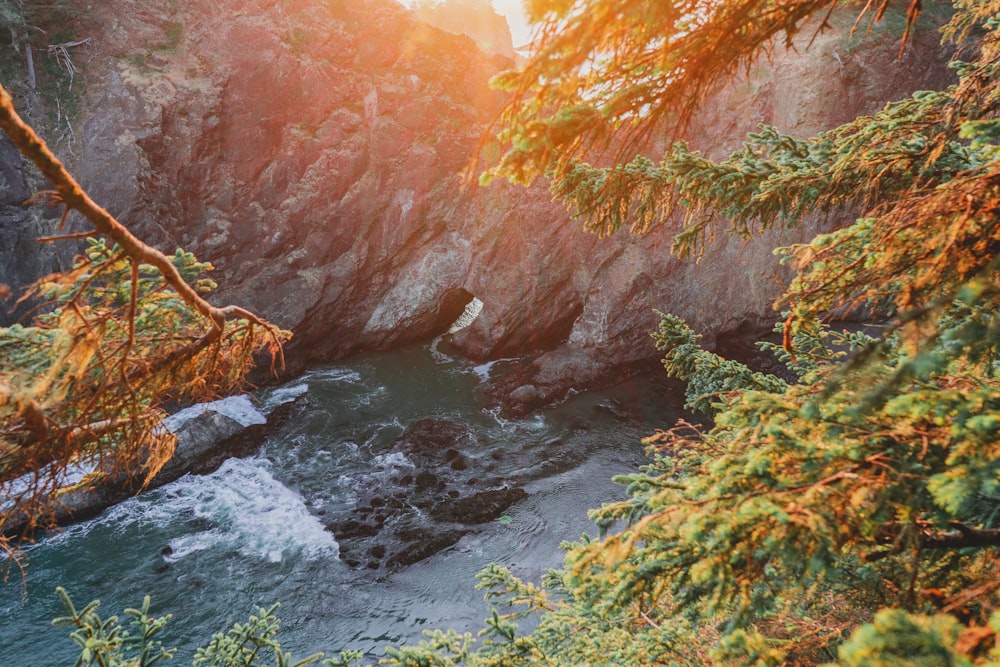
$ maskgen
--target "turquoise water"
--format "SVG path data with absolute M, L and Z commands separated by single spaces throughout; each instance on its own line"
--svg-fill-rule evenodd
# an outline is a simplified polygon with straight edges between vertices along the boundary
M 0 664 L 6 666 L 71 665 L 76 654 L 64 628 L 53 628 L 48 620 L 64 612 L 53 590 L 63 584 L 78 604 L 100 597 L 105 614 L 117 613 L 151 595 L 153 614 L 175 616 L 162 636 L 164 644 L 180 648 L 174 664 L 189 664 L 194 648 L 262 606 L 281 601 L 282 644 L 297 655 L 355 648 L 379 657 L 385 645 L 419 641 L 424 629 L 478 630 L 489 611 L 475 587 L 475 573 L 491 561 L 507 565 L 518 575 L 536 581 L 544 569 L 561 565 L 560 543 L 593 531 L 585 511 L 623 494 L 610 477 L 640 465 L 644 458 L 639 438 L 676 421 L 680 401 L 657 374 L 601 391 L 570 395 L 561 403 L 520 419 L 506 420 L 485 406 L 481 388 L 490 373 L 504 372 L 504 361 L 483 367 L 449 357 L 430 345 L 362 357 L 309 372 L 292 384 L 308 384 L 307 407 L 269 439 L 256 456 L 229 460 L 211 475 L 186 477 L 118 505 L 94 520 L 67 528 L 29 548 L 24 580 L 15 569 L 0 589 Z M 506 510 L 504 518 L 480 526 L 443 551 L 400 570 L 353 568 L 340 559 L 340 546 L 327 524 L 352 517 L 360 490 L 378 487 L 409 465 L 404 455 L 388 448 L 408 425 L 427 415 L 461 423 L 476 435 L 464 453 L 471 461 L 489 461 L 489 475 L 514 478 L 529 496 Z

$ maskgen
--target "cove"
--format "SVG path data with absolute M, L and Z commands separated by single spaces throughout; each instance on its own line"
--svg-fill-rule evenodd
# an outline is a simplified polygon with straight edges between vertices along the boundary
M 537 581 L 545 569 L 561 566 L 560 542 L 597 532 L 586 511 L 625 494 L 611 479 L 644 463 L 641 438 L 681 417 L 681 398 L 660 372 L 637 377 L 605 390 L 570 394 L 561 402 L 518 419 L 504 419 L 488 407 L 483 382 L 504 371 L 505 361 L 480 366 L 446 355 L 434 343 L 367 355 L 310 371 L 287 386 L 260 395 L 307 384 L 303 408 L 250 457 L 230 459 L 212 474 L 184 478 L 119 504 L 93 520 L 68 527 L 28 548 L 25 581 L 14 568 L 0 590 L 0 655 L 8 666 L 72 664 L 76 654 L 64 628 L 52 628 L 50 619 L 64 613 L 53 589 L 63 584 L 78 605 L 99 597 L 105 616 L 136 605 L 149 593 L 154 615 L 174 614 L 161 639 L 180 650 L 172 664 L 189 664 L 194 648 L 261 607 L 280 600 L 282 647 L 300 656 L 318 650 L 330 655 L 349 647 L 380 656 L 385 645 L 418 642 L 424 629 L 478 630 L 489 612 L 474 575 L 491 561 L 508 566 L 521 578 Z M 457 455 L 441 451 L 439 460 L 405 440 L 421 422 L 433 433 L 455 432 Z M 468 497 L 477 500 L 474 523 L 467 523 Z

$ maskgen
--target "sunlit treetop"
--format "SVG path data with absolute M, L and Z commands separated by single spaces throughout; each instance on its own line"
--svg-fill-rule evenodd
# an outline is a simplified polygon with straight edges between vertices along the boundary
M 682 129 L 700 103 L 717 86 L 779 47 L 788 46 L 805 27 L 807 18 L 819 14 L 824 20 L 807 24 L 812 34 L 829 26 L 827 19 L 837 3 L 827 0 L 728 0 L 721 2 L 702 0 L 624 0 L 618 3 L 601 0 L 528 0 L 527 11 L 536 28 L 532 58 L 524 69 L 499 75 L 494 83 L 512 94 L 496 125 L 503 158 L 486 173 L 487 179 L 498 174 L 525 184 L 538 175 L 563 172 L 575 160 L 607 147 L 614 136 L 617 158 L 636 150 L 650 130 L 667 122 L 671 128 Z M 889 0 L 858 5 L 859 23 L 866 15 L 877 21 L 889 6 Z M 907 33 L 920 12 L 920 0 L 911 0 L 907 8 L 906 27 Z

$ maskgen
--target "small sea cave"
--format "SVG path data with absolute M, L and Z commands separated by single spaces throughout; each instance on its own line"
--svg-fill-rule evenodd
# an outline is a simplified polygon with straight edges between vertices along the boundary
M 480 314 L 485 303 L 476 296 L 469 294 L 470 298 L 466 304 L 463 311 L 459 317 L 451 324 L 446 333 L 452 334 L 471 325 Z

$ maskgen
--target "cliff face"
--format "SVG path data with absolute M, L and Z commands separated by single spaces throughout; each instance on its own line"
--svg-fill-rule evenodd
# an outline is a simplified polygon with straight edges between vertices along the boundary
M 653 309 L 675 312 L 707 335 L 771 320 L 770 304 L 787 277 L 770 254 L 774 246 L 801 241 L 836 221 L 818 221 L 807 228 L 770 234 L 748 243 L 718 238 L 699 265 L 669 256 L 670 229 L 639 239 L 623 235 L 604 240 L 585 233 L 550 196 L 542 183 L 528 190 L 501 183 L 489 188 L 464 188 L 460 173 L 500 100 L 485 82 L 510 61 L 482 53 L 468 40 L 418 22 L 412 13 L 387 0 L 212 0 L 186 0 L 169 7 L 135 0 L 107 0 L 83 29 L 95 39 L 86 72 L 88 93 L 74 170 L 95 197 L 143 237 L 169 252 L 179 245 L 216 264 L 217 301 L 248 306 L 296 333 L 286 353 L 293 369 L 367 349 L 382 349 L 443 333 L 474 295 L 485 303 L 481 316 L 452 339 L 456 350 L 478 360 L 531 355 L 506 389 L 532 405 L 560 396 L 567 386 L 594 383 L 614 368 L 657 357 L 648 334 L 657 325 Z M 828 127 L 921 88 L 938 86 L 947 77 L 932 28 L 920 32 L 904 60 L 895 62 L 897 43 L 886 38 L 848 52 L 843 46 L 844 33 L 824 32 L 804 55 L 783 54 L 710 102 L 692 132 L 691 143 L 716 156 L 733 149 L 762 121 L 803 135 Z
M 516 58 L 510 27 L 504 17 L 497 13 L 488 0 L 418 0 L 414 5 L 413 9 L 419 20 L 454 34 L 463 34 L 471 37 L 483 51 L 503 56 L 512 59 Z
M 35 239 L 57 233 L 60 212 L 53 208 L 26 207 L 21 204 L 35 192 L 47 188 L 25 167 L 16 148 L 4 136 L 0 141 L 0 285 L 4 294 L 9 286 L 21 286 L 31 283 L 39 277 L 69 266 L 72 260 L 72 249 L 54 244 L 39 244 Z M 20 302 L 15 298 L 0 296 L 0 326 L 10 326 L 31 310 L 32 304 Z
M 469 299 L 462 288 L 472 257 L 471 240 L 461 235 L 463 194 L 459 175 L 497 98 L 485 82 L 507 62 L 483 55 L 471 42 L 417 22 L 408 11 L 391 2 L 201 2 L 194 0 L 173 12 L 138 4 L 127 12 L 108 4 L 106 20 L 119 43 L 102 47 L 103 63 L 90 65 L 104 80 L 91 82 L 90 117 L 82 131 L 86 144 L 77 168 L 102 198 L 119 203 L 117 212 L 144 238 L 168 250 L 181 245 L 217 265 L 218 300 L 246 304 L 297 333 L 288 355 L 301 362 L 340 357 L 361 348 L 386 348 L 445 329 Z M 170 51 L 156 48 L 157 40 L 179 24 L 180 38 Z

